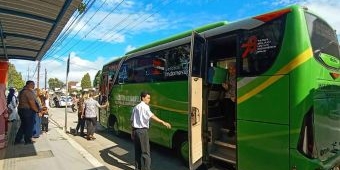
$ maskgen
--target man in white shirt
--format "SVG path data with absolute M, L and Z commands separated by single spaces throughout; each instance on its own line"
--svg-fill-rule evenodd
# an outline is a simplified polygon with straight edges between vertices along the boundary
M 132 130 L 131 137 L 134 141 L 135 151 L 135 169 L 138 170 L 150 170 L 151 166 L 150 148 L 149 141 L 148 131 L 150 118 L 170 129 L 171 128 L 170 124 L 160 119 L 155 115 L 152 113 L 148 104 L 149 104 L 151 98 L 149 93 L 147 92 L 142 92 L 140 96 L 141 98 L 141 102 L 133 108 L 131 119 Z

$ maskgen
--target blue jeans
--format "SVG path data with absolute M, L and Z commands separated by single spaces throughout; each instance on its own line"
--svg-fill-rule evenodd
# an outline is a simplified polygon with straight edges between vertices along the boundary
M 38 138 L 40 136 L 41 132 L 41 119 L 38 114 L 37 112 L 34 117 L 35 117 L 34 125 L 33 130 L 33 137 Z

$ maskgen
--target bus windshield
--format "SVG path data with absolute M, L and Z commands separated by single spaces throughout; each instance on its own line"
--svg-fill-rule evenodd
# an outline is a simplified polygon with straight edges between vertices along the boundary
M 305 15 L 310 38 L 311 39 L 311 43 L 314 53 L 314 55 L 318 61 L 326 67 L 332 70 L 339 70 L 339 68 L 333 67 L 327 63 L 324 59 L 324 58 L 320 57 L 320 52 L 329 55 L 327 56 L 332 56 L 338 59 L 340 59 L 339 47 L 336 33 L 325 21 L 318 17 L 310 13 L 305 12 Z
M 318 80 L 324 84 L 324 85 L 316 89 L 314 99 L 315 100 L 313 120 L 314 124 L 315 146 L 316 151 L 315 156 L 322 161 L 326 161 L 338 154 L 339 154 L 339 145 L 336 144 L 340 139 L 339 132 L 339 107 L 340 109 L 339 101 L 340 97 L 339 88 L 339 83 L 333 82 L 333 85 L 326 84 L 326 81 Z M 325 21 L 318 17 L 312 14 L 306 12 L 305 15 L 310 38 L 314 54 L 315 59 L 319 62 L 326 68 L 333 71 L 340 72 L 340 60 L 339 47 L 336 33 Z M 334 134 L 332 135 L 326 135 L 328 134 Z

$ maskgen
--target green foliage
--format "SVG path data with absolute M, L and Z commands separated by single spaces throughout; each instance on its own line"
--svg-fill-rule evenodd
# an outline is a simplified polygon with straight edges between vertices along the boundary
M 85 89 L 93 87 L 91 85 L 91 81 L 89 73 L 86 73 L 83 77 L 81 81 L 81 85 L 82 89 Z
M 14 65 L 10 63 L 9 63 L 8 80 L 8 87 L 13 87 L 17 89 L 22 89 L 25 84 L 25 83 L 22 77 L 21 73 L 18 73 Z
M 64 84 L 62 81 L 57 78 L 51 78 L 48 80 L 49 88 L 55 90 L 55 88 L 62 88 Z
M 87 4 L 86 4 L 83 2 L 81 2 L 78 7 L 77 9 L 80 14 L 81 14 L 86 10 Z
M 97 87 L 99 85 L 101 76 L 101 70 L 99 70 L 96 74 L 94 79 L 93 82 L 93 87 Z

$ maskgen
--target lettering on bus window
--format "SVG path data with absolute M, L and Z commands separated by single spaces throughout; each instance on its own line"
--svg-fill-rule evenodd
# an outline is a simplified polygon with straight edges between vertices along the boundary
M 178 76 L 186 75 L 186 76 L 188 75 L 188 71 L 189 61 L 185 60 L 187 59 L 180 58 L 180 63 L 177 65 L 171 66 L 167 68 L 165 75 L 165 77 L 169 77 Z
M 133 68 L 134 72 L 134 80 L 136 83 L 147 82 L 159 81 L 163 79 L 164 63 L 164 59 L 157 57 L 156 57 L 152 54 L 149 54 L 139 57 L 136 58 L 136 66 Z
M 242 44 L 241 47 L 246 49 L 244 51 L 242 54 L 242 58 L 244 58 L 248 56 L 250 54 L 252 54 L 256 52 L 257 48 L 257 37 L 255 36 L 250 36 L 246 42 L 247 43 Z
M 254 76 L 262 74 L 270 68 L 276 59 L 280 49 L 280 45 L 283 39 L 284 21 L 285 17 L 282 17 L 250 30 L 245 30 L 242 35 L 240 39 L 241 65 L 241 69 L 240 74 L 243 76 Z
M 183 45 L 158 51 L 140 56 L 137 56 L 128 60 L 123 63 L 119 72 L 118 79 L 118 83 L 122 84 L 129 83 L 159 82 L 164 81 L 187 80 L 189 67 L 190 44 L 185 44 Z
M 189 67 L 189 62 L 190 48 L 189 44 L 187 44 L 177 47 L 176 47 L 169 51 L 166 56 L 167 60 L 167 67 L 165 70 L 165 78 L 168 80 L 182 80 L 187 79 Z
M 266 53 L 268 49 L 269 50 L 277 47 L 275 46 L 277 45 L 270 45 L 272 44 L 270 39 L 269 38 L 265 38 L 263 39 L 259 39 L 257 42 L 257 49 L 256 53 Z

